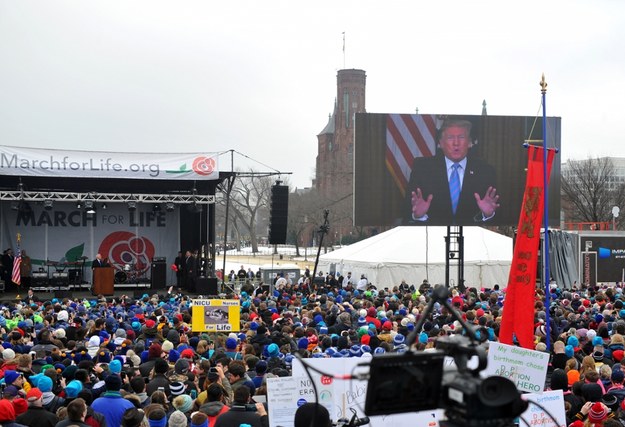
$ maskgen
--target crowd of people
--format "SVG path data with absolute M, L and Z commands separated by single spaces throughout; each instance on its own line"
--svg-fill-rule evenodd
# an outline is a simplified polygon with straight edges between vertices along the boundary
M 240 331 L 225 334 L 191 331 L 191 295 L 171 293 L 147 295 L 137 298 L 40 299 L 31 289 L 22 301 L 0 304 L 0 331 L 1 377 L 0 424 L 4 426 L 218 426 L 268 426 L 267 406 L 257 397 L 267 394 L 267 378 L 289 376 L 294 357 L 313 358 L 372 357 L 377 354 L 408 351 L 407 337 L 414 332 L 416 351 L 434 347 L 438 337 L 464 333 L 462 326 L 443 305 L 436 303 L 427 319 L 421 318 L 433 290 L 427 280 L 417 287 L 404 282 L 390 287 L 376 287 L 350 275 L 322 275 L 320 280 L 276 280 L 274 289 L 245 283 L 238 294 L 227 294 L 224 298 L 240 300 Z M 563 390 L 568 425 L 625 425 L 625 309 L 622 289 L 618 285 L 566 290 L 551 284 L 551 306 L 545 307 L 544 289 L 536 289 L 535 318 L 536 350 L 550 353 L 549 373 L 544 389 Z M 484 345 L 497 340 L 506 291 L 494 286 L 490 289 L 451 289 L 450 303 L 466 322 L 479 332 Z M 551 348 L 546 348 L 545 330 L 551 330 Z

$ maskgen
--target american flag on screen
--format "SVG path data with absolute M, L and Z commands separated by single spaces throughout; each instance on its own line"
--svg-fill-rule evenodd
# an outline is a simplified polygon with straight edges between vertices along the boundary
M 434 155 L 436 149 L 437 115 L 388 114 L 386 122 L 386 166 L 404 196 L 415 157 L 429 157 Z
M 21 275 L 20 271 L 21 263 L 21 252 L 20 245 L 21 237 L 19 233 L 17 236 L 17 252 L 16 256 L 14 260 L 12 272 L 12 282 L 16 283 L 17 285 L 21 285 Z

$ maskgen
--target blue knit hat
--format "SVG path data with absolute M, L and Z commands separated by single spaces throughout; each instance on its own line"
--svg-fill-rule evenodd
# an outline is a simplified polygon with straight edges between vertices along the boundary
M 277 357 L 279 354 L 280 353 L 278 345 L 274 343 L 271 343 L 267 348 L 267 353 L 269 357 Z
M 69 382 L 65 388 L 65 393 L 68 398 L 76 398 L 80 392 L 83 388 L 81 382 L 77 380 L 73 380 Z
M 119 360 L 113 360 L 109 365 L 109 370 L 111 373 L 118 374 L 120 373 L 122 369 L 122 365 Z
M 298 349 L 304 349 L 304 350 L 308 348 L 308 342 L 307 338 L 303 337 L 304 338 L 300 338 L 297 343 Z
M 577 337 L 575 336 L 570 336 L 567 341 L 567 345 L 570 345 L 574 347 L 578 347 L 579 345 L 579 341 Z
M 565 354 L 568 358 L 572 358 L 574 355 L 574 347 L 571 345 L 566 345 L 565 348 Z

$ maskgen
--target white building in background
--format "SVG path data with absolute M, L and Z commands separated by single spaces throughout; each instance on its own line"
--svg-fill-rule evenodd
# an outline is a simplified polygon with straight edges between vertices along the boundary
M 613 165 L 614 171 L 613 175 L 608 178 L 608 185 L 610 190 L 615 190 L 619 186 L 625 184 L 625 158 L 621 157 L 608 157 L 611 161 Z M 570 167 L 570 163 L 579 163 L 586 162 L 589 160 L 586 159 L 582 160 L 573 160 L 566 162 L 562 164 L 561 169 L 562 177 L 566 179 L 570 177 L 572 172 Z M 607 157 L 601 157 L 594 160 L 602 160 Z

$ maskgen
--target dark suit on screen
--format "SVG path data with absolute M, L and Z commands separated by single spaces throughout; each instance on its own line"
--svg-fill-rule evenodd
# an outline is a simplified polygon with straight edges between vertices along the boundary
M 496 176 L 494 168 L 481 159 L 468 156 L 456 212 L 453 215 L 446 164 L 444 155 L 439 155 L 432 157 L 423 157 L 415 158 L 407 189 L 404 221 L 404 225 L 476 225 L 485 221 L 476 203 L 474 193 L 478 193 L 482 198 L 489 186 L 496 187 Z M 412 219 L 411 194 L 419 187 L 425 200 L 431 193 L 433 197 L 427 215 L 428 219 L 424 221 Z

